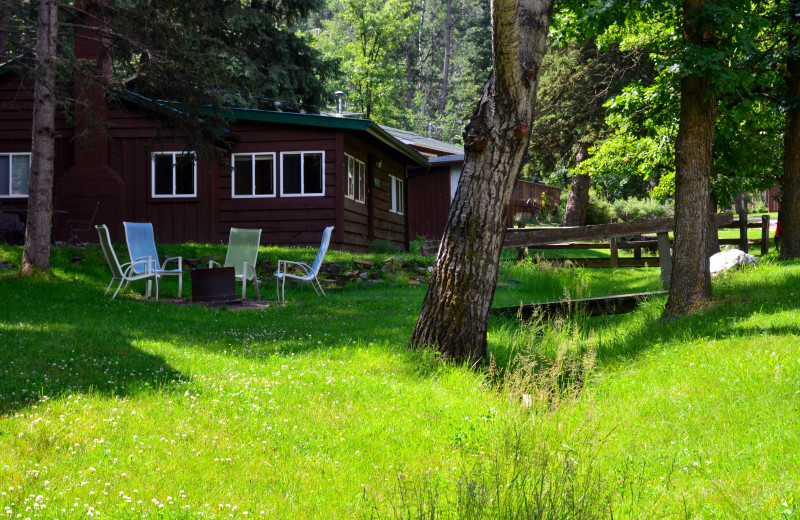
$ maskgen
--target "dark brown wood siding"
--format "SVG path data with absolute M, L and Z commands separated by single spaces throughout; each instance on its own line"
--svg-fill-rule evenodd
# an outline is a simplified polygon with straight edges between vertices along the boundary
M 421 235 L 428 239 L 437 239 L 441 237 L 447 220 L 451 202 L 450 165 L 440 165 L 442 166 L 431 167 L 429 171 L 418 169 L 410 171 L 408 183 L 409 215 L 409 229 L 412 240 Z
M 88 218 L 99 199 L 101 205 L 96 223 L 108 224 L 113 241 L 124 241 L 122 221 L 147 221 L 153 223 L 157 242 L 226 242 L 231 227 L 261 228 L 263 244 L 318 246 L 324 227 L 336 225 L 331 247 L 365 251 L 373 240 L 384 240 L 401 249 L 408 245 L 407 215 L 390 212 L 390 174 L 405 181 L 408 158 L 362 131 L 272 123 L 234 122 L 229 128 L 237 140 L 222 162 L 198 154 L 196 186 L 197 197 L 152 197 L 152 153 L 162 151 L 183 152 L 186 145 L 150 111 L 126 102 L 114 102 L 107 110 L 109 143 L 107 156 L 92 159 L 97 167 L 87 168 L 85 159 L 80 168 L 76 168 L 72 129 L 61 116 L 58 123 L 56 182 L 57 205 L 64 204 L 77 218 Z M 31 89 L 12 74 L 0 76 L 0 152 L 30 152 L 32 109 Z M 232 196 L 231 156 L 235 153 L 275 153 L 276 197 L 241 198 Z M 324 196 L 281 197 L 281 152 L 324 152 Z M 369 175 L 367 185 L 371 206 L 344 198 L 345 152 L 366 163 Z M 2 203 L 25 206 L 25 198 Z
M 236 122 L 230 128 L 240 138 L 225 160 L 226 164 L 220 166 L 220 179 L 218 193 L 220 209 L 218 240 L 226 241 L 231 227 L 262 228 L 262 242 L 266 244 L 319 246 L 323 228 L 336 224 L 337 186 L 336 182 L 338 167 L 335 130 L 269 123 Z M 230 165 L 231 155 L 238 153 L 274 153 L 275 165 L 275 197 L 244 198 L 232 196 L 232 177 Z M 285 152 L 324 152 L 324 196 L 281 196 L 281 155 Z M 337 245 L 335 236 L 332 245 Z
M 112 141 L 109 151 L 108 163 L 111 169 L 119 174 L 124 184 L 124 207 L 119 213 L 119 221 L 152 222 L 157 241 L 166 243 L 189 242 L 209 242 L 217 238 L 214 233 L 216 226 L 215 201 L 218 172 L 219 168 L 215 161 L 206 160 L 197 150 L 189 150 L 197 153 L 196 197 L 183 198 L 179 197 L 153 198 L 152 193 L 152 152 L 187 152 L 185 142 L 171 136 L 172 132 L 164 127 L 159 120 L 143 110 L 126 105 L 114 105 L 109 111 L 109 131 Z
M 32 144 L 32 113 L 33 107 L 32 86 L 22 82 L 18 76 L 12 73 L 6 73 L 0 77 L 0 153 L 30 153 Z M 74 162 L 73 148 L 71 142 L 73 135 L 72 128 L 67 126 L 62 112 L 58 110 L 56 118 L 56 136 L 54 173 L 56 182 Z M 27 197 L 0 197 L 0 201 L 5 207 L 22 208 L 27 207 Z M 62 209 L 57 198 L 54 202 L 55 209 Z M 63 220 L 55 222 L 57 227 L 63 225 Z
M 401 179 L 406 187 L 406 164 L 401 156 L 370 138 L 354 133 L 346 133 L 344 143 L 344 152 L 365 163 L 367 172 L 367 196 L 364 204 L 343 197 L 344 228 L 343 247 L 354 250 L 367 250 L 371 242 L 384 241 L 399 249 L 406 249 L 408 242 L 406 219 L 407 211 L 402 214 L 395 213 L 390 210 L 390 175 Z M 340 182 L 344 182 L 346 167 L 343 154 L 340 166 Z

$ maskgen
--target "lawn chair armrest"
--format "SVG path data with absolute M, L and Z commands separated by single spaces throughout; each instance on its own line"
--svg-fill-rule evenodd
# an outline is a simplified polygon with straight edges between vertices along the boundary
M 278 274 L 286 274 L 286 270 L 287 266 L 292 265 L 296 266 L 302 269 L 307 276 L 311 271 L 311 267 L 307 264 L 302 262 L 284 260 L 278 260 Z
M 134 260 L 134 261 L 126 263 L 120 265 L 120 267 L 126 277 L 128 277 L 135 267 L 139 265 L 143 266 L 146 273 L 156 272 L 156 267 L 152 264 L 154 263 L 151 257 L 142 257 Z
M 157 271 L 159 267 L 158 264 L 158 260 L 153 258 L 149 256 L 142 256 L 144 257 L 139 257 L 130 262 L 131 267 L 141 264 L 145 265 L 147 271 Z M 127 263 L 123 265 L 128 265 Z
M 176 260 L 178 265 L 177 269 L 178 271 L 182 271 L 182 259 L 181 255 L 176 257 L 171 257 L 166 259 L 163 263 L 161 267 L 162 270 L 167 270 L 166 265 L 171 261 Z
M 209 264 L 208 267 L 210 268 L 217 267 L 221 267 L 221 264 L 215 261 L 211 260 L 209 260 Z
M 252 265 L 245 261 L 243 264 L 243 277 L 249 280 L 255 280 L 257 276 L 255 265 Z

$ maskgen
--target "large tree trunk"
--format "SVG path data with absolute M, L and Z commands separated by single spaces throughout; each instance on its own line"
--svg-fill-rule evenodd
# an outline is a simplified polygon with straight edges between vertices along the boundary
M 572 177 L 569 195 L 561 225 L 564 227 L 571 226 L 584 226 L 589 203 L 589 195 L 591 184 L 591 179 L 589 175 L 579 174 Z M 589 158 L 588 148 L 589 144 L 581 142 L 575 158 L 577 165 Z
M 800 257 L 800 79 L 800 56 L 791 53 L 787 63 L 785 82 L 787 87 L 788 107 L 785 123 L 783 169 L 782 179 L 781 226 L 782 225 L 780 259 L 785 260 Z M 789 37 L 789 50 L 797 53 L 799 36 L 793 32 Z
M 552 14 L 553 0 L 492 0 L 493 54 L 495 64 L 479 104 L 464 133 L 466 161 L 451 208 L 431 280 L 411 341 L 414 346 L 436 346 L 446 359 L 477 363 L 486 357 L 488 318 L 496 286 L 499 261 L 505 234 L 505 213 L 528 146 L 541 62 L 545 51 L 547 34 Z
M 676 141 L 675 206 L 675 223 L 673 263 L 670 291 L 663 317 L 670 319 L 700 311 L 711 295 L 708 229 L 710 200 L 709 191 L 714 132 L 717 115 L 717 98 L 711 91 L 711 78 L 690 74 L 681 78 L 681 105 L 678 135 Z M 696 26 L 693 19 L 706 0 L 684 0 L 684 39 L 686 43 L 701 46 L 713 45 L 713 35 L 707 31 L 703 35 Z
M 452 24 L 452 0 L 447 0 L 446 16 L 445 21 L 445 34 L 444 53 L 442 73 L 442 86 L 440 95 L 439 112 L 441 115 L 445 115 L 447 97 L 449 85 L 450 62 L 451 48 Z
M 52 193 L 54 173 L 55 141 L 55 113 L 56 103 L 55 94 L 57 22 L 58 7 L 57 0 L 40 0 L 37 34 L 36 74 L 35 78 L 31 158 L 27 222 L 23 255 L 21 265 L 21 275 L 26 276 L 50 269 L 50 245 L 53 205 Z

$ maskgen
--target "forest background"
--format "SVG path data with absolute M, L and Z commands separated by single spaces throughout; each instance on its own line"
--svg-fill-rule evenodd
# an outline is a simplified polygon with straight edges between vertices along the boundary
M 674 145 L 678 129 L 682 65 L 677 48 L 680 37 L 679 9 L 653 9 L 657 16 L 645 19 L 622 2 L 607 3 L 611 8 L 587 10 L 578 2 L 557 3 L 539 89 L 536 118 L 527 164 L 520 177 L 570 189 L 579 208 L 568 207 L 563 225 L 595 224 L 611 215 L 610 203 L 631 199 L 649 199 L 670 205 L 674 192 Z M 329 0 L 299 27 L 325 58 L 339 64 L 339 73 L 325 78 L 326 92 L 344 91 L 348 112 L 389 126 L 401 128 L 455 144 L 463 144 L 462 131 L 475 106 L 492 66 L 489 1 L 483 0 Z M 746 209 L 747 198 L 775 185 L 781 175 L 785 101 L 780 55 L 785 26 L 779 20 L 783 11 L 778 2 L 754 2 L 746 8 L 720 5 L 713 13 L 717 30 L 728 42 L 709 66 L 715 72 L 719 103 L 711 187 L 712 202 L 723 208 Z M 750 198 L 751 208 L 761 209 L 758 197 Z M 560 208 L 563 212 L 569 190 L 565 189 Z M 663 217 L 662 209 L 651 207 L 650 212 Z

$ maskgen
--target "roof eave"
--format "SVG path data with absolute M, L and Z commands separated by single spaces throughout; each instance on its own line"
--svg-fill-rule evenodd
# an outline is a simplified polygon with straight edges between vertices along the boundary
M 401 142 L 396 138 L 387 132 L 377 124 L 373 123 L 366 128 L 366 132 L 390 147 L 404 155 L 420 166 L 426 168 L 430 167 L 428 159 L 417 151 Z

